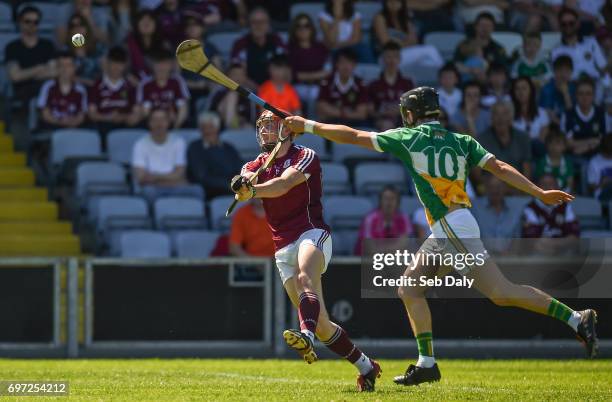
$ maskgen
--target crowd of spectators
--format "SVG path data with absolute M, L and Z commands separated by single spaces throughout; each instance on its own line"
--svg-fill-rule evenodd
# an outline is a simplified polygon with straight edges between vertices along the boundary
M 424 82 L 438 88 L 442 110 L 441 122 L 448 128 L 474 136 L 484 147 L 539 183 L 607 201 L 611 198 L 612 142 L 607 134 L 612 131 L 612 82 L 609 75 L 612 57 L 612 1 L 457 0 L 381 0 L 380 10 L 373 15 L 361 15 L 354 0 L 325 0 L 318 16 L 300 12 L 290 19 L 291 1 L 235 0 L 69 0 L 52 33 L 42 33 L 40 27 L 45 18 L 40 9 L 25 2 L 13 2 L 15 24 L 20 36 L 2 49 L 7 77 L 5 109 L 16 143 L 25 149 L 49 132 L 61 128 L 87 127 L 96 129 L 102 137 L 116 128 L 146 128 L 151 133 L 137 142 L 133 150 L 133 179 L 136 189 L 149 199 L 169 194 L 211 198 L 228 193 L 227 180 L 240 169 L 240 157 L 236 149 L 223 141 L 223 130 L 252 128 L 259 110 L 236 93 L 213 84 L 196 74 L 179 70 L 172 51 L 183 39 L 200 39 L 209 58 L 238 83 L 258 93 L 262 98 L 288 111 L 321 120 L 382 131 L 402 124 L 397 109 L 398 95 Z M 495 235 L 578 234 L 570 223 L 557 231 L 539 228 L 546 214 L 562 214 L 568 222 L 572 220 L 571 208 L 551 212 L 534 201 L 522 215 L 523 227 L 507 226 L 503 201 L 504 184 L 476 173 L 470 178 L 476 194 L 490 200 L 484 211 Z M 395 216 L 398 195 L 390 187 L 380 195 L 380 208 L 364 221 L 359 238 L 371 233 L 413 236 L 427 232 L 409 218 Z M 466 35 L 449 58 L 423 39 L 432 31 L 462 32 Z M 494 37 L 498 31 L 520 32 L 523 42 L 510 53 Z M 225 49 L 218 49 L 208 39 L 218 32 L 241 32 Z M 178 128 L 199 128 L 202 137 L 190 144 L 169 132 Z M 560 42 L 549 51 L 544 49 L 542 32 L 560 32 Z M 367 79 L 359 74 L 360 67 L 377 65 L 381 75 Z M 249 249 L 232 233 L 230 250 L 237 255 Z M 70 36 L 81 32 L 86 38 L 85 47 L 72 47 Z M 427 81 L 415 71 L 437 71 L 437 81 Z M 251 205 L 247 221 L 259 218 L 257 205 Z M 35 108 L 36 124 L 27 124 Z

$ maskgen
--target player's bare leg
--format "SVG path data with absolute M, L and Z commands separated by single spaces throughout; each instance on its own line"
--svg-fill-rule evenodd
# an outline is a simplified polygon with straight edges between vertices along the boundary
M 474 287 L 487 297 L 498 306 L 508 306 L 517 307 L 556 318 L 566 323 L 576 331 L 577 338 L 583 343 L 589 357 L 595 357 L 598 350 L 598 341 L 596 333 L 597 313 L 593 310 L 575 311 L 544 292 L 531 286 L 514 284 L 507 279 L 493 260 L 489 259 L 484 266 L 473 269 L 467 276 L 474 279 Z
M 424 382 L 428 382 L 439 381 L 441 377 L 439 370 L 434 358 L 433 349 L 432 327 L 431 314 L 425 294 L 429 287 L 418 285 L 418 280 L 416 286 L 407 286 L 398 288 L 398 294 L 404 304 L 412 330 L 416 338 L 419 355 L 419 359 L 415 365 L 410 364 L 404 375 L 394 377 L 394 383 L 404 385 L 417 385 Z M 438 276 L 445 276 L 451 268 L 445 267 L 436 268 L 416 263 L 415 266 L 409 268 L 405 271 L 404 276 L 417 278 L 422 277 L 432 278 Z
M 307 363 L 315 362 L 317 358 L 312 345 L 314 340 L 307 331 L 303 314 L 300 310 L 305 300 L 304 294 L 308 293 L 312 303 L 315 295 L 319 308 L 314 335 L 332 351 L 356 366 L 360 373 L 357 380 L 358 391 L 374 391 L 375 379 L 379 377 L 382 371 L 377 363 L 369 358 L 354 345 L 343 328 L 331 321 L 324 303 L 321 279 L 321 275 L 324 265 L 324 255 L 316 246 L 309 244 L 304 244 L 298 251 L 298 268 L 295 276 L 285 282 L 285 288 L 292 302 L 300 314 L 300 331 L 291 329 L 284 331 L 283 335 L 288 345 L 298 351 Z

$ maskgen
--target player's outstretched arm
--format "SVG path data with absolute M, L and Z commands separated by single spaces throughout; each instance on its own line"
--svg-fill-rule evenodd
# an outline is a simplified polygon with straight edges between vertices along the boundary
M 543 190 L 532 182 L 512 166 L 492 156 L 485 164 L 483 168 L 491 173 L 503 181 L 518 189 L 539 199 L 550 206 L 564 202 L 569 202 L 573 200 L 574 196 L 560 190 Z
M 372 150 L 376 150 L 373 144 L 373 137 L 377 134 L 375 133 L 357 130 L 347 126 L 341 125 L 328 124 L 307 120 L 300 116 L 289 116 L 284 121 L 285 125 L 293 132 L 299 134 L 309 132 L 337 143 L 350 144 L 360 146 Z

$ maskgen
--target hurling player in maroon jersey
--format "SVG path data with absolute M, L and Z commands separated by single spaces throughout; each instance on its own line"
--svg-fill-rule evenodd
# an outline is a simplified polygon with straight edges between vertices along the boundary
M 381 374 L 380 366 L 364 354 L 355 346 L 341 327 L 330 320 L 323 301 L 321 276 L 326 270 L 332 254 L 332 242 L 329 228 L 323 220 L 321 198 L 322 194 L 321 169 L 319 160 L 314 150 L 294 144 L 291 139 L 285 142 L 270 167 L 259 174 L 254 185 L 249 185 L 248 180 L 266 160 L 281 136 L 292 135 L 284 125 L 282 120 L 265 110 L 256 122 L 257 139 L 263 151 L 256 159 L 244 165 L 241 174 L 232 180 L 232 187 L 237 192 L 240 202 L 255 197 L 262 199 L 268 223 L 271 229 L 275 246 L 276 265 L 288 295 L 298 311 L 301 329 L 291 329 L 284 331 L 283 336 L 288 345 L 299 353 L 308 364 L 318 360 L 313 345 L 315 335 L 331 350 L 356 366 L 359 371 L 357 386 L 360 391 L 374 391 L 375 381 Z

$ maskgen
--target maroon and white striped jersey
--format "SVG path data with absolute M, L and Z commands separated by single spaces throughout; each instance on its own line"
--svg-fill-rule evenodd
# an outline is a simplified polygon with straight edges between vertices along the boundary
M 284 171 L 291 167 L 298 170 L 306 175 L 306 181 L 294 187 L 285 195 L 275 198 L 262 198 L 268 223 L 271 229 L 276 250 L 279 250 L 298 239 L 305 231 L 315 228 L 331 231 L 323 219 L 323 210 L 321 201 L 322 193 L 322 173 L 319 158 L 313 150 L 293 143 L 286 155 L 276 159 L 271 166 L 259 175 L 258 180 L 260 184 L 281 176 Z M 255 172 L 266 160 L 269 155 L 268 153 L 262 153 L 253 161 L 246 163 L 243 167 L 242 172 L 250 171 Z

